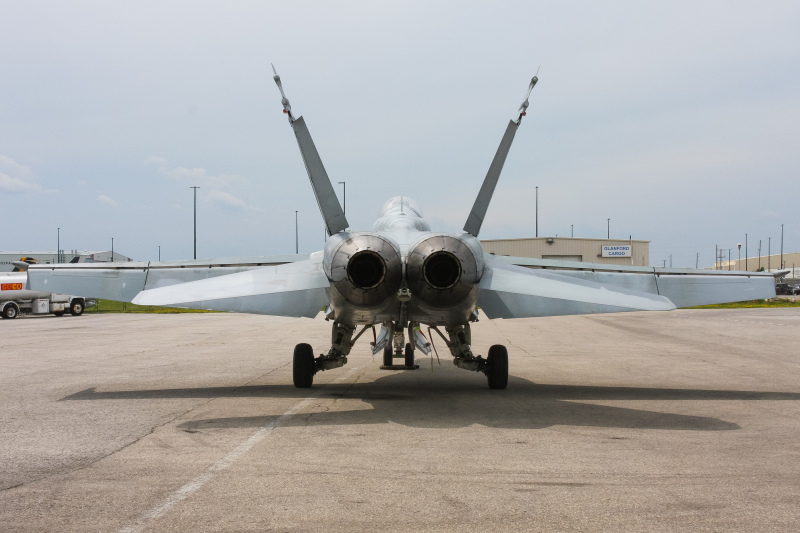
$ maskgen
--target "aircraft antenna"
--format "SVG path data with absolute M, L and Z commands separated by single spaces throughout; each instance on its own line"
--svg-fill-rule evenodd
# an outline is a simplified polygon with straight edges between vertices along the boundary
M 288 100 L 285 95 L 282 85 L 281 78 L 277 73 L 273 63 L 271 66 L 274 74 L 273 78 L 277 85 L 279 89 L 280 93 L 282 97 L 281 102 L 284 108 L 283 112 L 287 114 L 290 123 L 294 122 L 294 118 L 291 112 L 291 106 Z

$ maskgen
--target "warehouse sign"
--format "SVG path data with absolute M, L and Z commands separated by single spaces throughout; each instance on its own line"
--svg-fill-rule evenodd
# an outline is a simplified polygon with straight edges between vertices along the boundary
M 632 257 L 632 245 L 615 245 L 613 246 L 602 246 L 602 251 L 601 256 L 605 258 L 610 257 Z

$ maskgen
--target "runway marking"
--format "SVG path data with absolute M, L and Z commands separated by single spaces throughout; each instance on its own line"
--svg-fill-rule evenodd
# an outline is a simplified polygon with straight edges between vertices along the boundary
M 240 457 L 265 438 L 288 418 L 312 401 L 317 399 L 325 390 L 320 388 L 317 393 L 305 398 L 291 407 L 276 419 L 263 426 L 246 440 L 240 444 L 224 457 L 168 496 L 159 504 L 142 515 L 132 524 L 119 529 L 119 533 L 138 533 L 150 522 L 160 517 L 172 507 L 186 499 L 212 479 L 217 474 L 225 470 Z M 330 383 L 337 383 L 345 380 L 362 367 L 357 367 Z

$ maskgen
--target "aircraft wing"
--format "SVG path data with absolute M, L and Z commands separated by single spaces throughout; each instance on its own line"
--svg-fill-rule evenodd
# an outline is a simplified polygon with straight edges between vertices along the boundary
M 149 262 L 39 265 L 28 269 L 28 286 L 47 291 L 150 305 L 299 317 L 314 317 L 328 301 L 326 288 L 330 285 L 321 267 L 322 252 L 311 254 L 199 261 Z
M 773 275 L 761 273 L 706 270 L 670 269 L 534 259 L 486 254 L 486 270 L 480 283 L 478 304 L 489 318 L 511 318 L 647 310 L 668 310 L 680 307 L 770 298 L 775 296 Z

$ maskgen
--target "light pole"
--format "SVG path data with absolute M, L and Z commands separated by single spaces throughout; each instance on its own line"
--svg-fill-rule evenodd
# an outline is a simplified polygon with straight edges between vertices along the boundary
M 535 189 L 535 237 L 539 238 L 538 237 L 538 186 L 536 186 Z
M 741 250 L 742 244 L 740 243 L 737 244 L 738 249 L 738 253 L 739 255 L 737 265 L 737 270 L 740 270 L 741 254 Z
M 112 236 L 111 241 L 111 261 L 113 264 L 114 260 L 114 239 Z
M 61 263 L 60 243 L 60 227 L 56 229 L 58 230 L 57 234 L 57 263 Z
M 344 181 L 337 182 L 343 185 L 343 212 L 346 217 L 346 182 Z
M 161 261 L 161 247 L 159 244 L 158 249 L 158 260 Z
M 607 239 L 610 239 L 610 218 L 608 218 L 607 221 Z
M 746 249 L 745 256 L 745 271 L 748 271 L 748 244 L 747 246 L 748 240 L 748 235 L 746 232 L 745 251 Z
M 729 249 L 728 260 L 728 269 L 730 272 L 731 268 L 731 249 Z
M 771 271 L 771 237 L 768 237 L 768 264 L 767 271 Z
M 781 255 L 780 268 L 782 269 L 784 268 L 783 259 L 783 252 L 784 232 L 784 224 L 781 224 Z
M 574 238 L 574 225 L 571 225 L 571 238 Z
M 194 196 L 194 259 L 197 260 L 196 246 L 197 242 L 196 221 L 196 190 L 201 187 L 197 186 L 190 186 L 193 190 Z
M 298 212 L 297 210 L 295 211 L 296 217 L 296 254 L 300 253 L 299 252 L 299 239 L 298 218 Z

